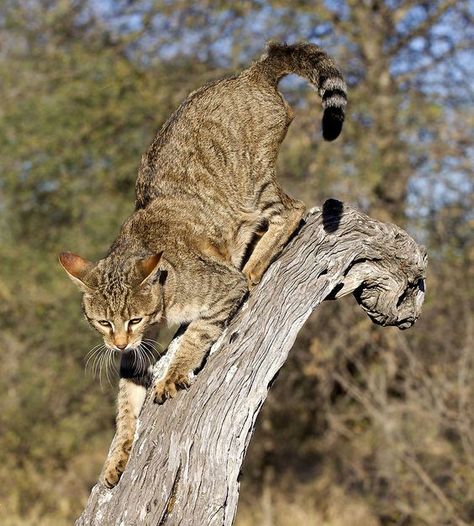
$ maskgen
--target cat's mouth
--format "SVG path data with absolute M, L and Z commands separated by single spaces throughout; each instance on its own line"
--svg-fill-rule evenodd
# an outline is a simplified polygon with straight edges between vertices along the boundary
M 105 343 L 107 347 L 117 353 L 122 353 L 134 351 L 140 348 L 143 344 L 142 340 L 138 338 L 138 340 L 131 342 L 124 343 L 119 345 L 114 340 L 106 342 Z

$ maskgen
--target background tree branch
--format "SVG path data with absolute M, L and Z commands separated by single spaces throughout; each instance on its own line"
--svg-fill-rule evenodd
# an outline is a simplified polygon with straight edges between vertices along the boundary
M 136 439 L 129 464 L 118 486 L 112 490 L 96 485 L 93 489 L 86 508 L 75 525 L 132 524 L 231 525 L 237 509 L 240 470 L 258 414 L 267 396 L 268 390 L 285 361 L 299 331 L 310 314 L 324 299 L 335 299 L 351 293 L 375 323 L 407 329 L 419 316 L 424 296 L 424 281 L 427 262 L 425 250 L 397 226 L 379 222 L 338 201 L 328 200 L 324 206 L 309 213 L 303 226 L 231 322 L 224 334 L 213 347 L 206 364 L 189 391 L 159 407 L 148 397 L 140 418 Z M 179 337 L 172 342 L 168 354 L 155 366 L 155 377 L 160 375 L 178 343 Z

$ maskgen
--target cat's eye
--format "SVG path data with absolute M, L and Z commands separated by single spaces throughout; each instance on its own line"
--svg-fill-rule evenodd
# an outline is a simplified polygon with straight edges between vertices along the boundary
M 110 328 L 111 327 L 111 323 L 109 321 L 105 320 L 98 320 L 98 323 L 103 326 L 106 327 Z
M 141 322 L 143 318 L 134 318 L 130 320 L 129 321 L 129 325 L 135 325 Z

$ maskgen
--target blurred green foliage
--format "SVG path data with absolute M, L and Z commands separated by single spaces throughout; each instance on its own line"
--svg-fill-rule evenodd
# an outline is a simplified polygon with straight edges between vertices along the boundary
M 0 406 L 0 522 L 5 525 L 69 524 L 80 511 L 97 476 L 113 433 L 115 388 L 84 374 L 84 355 L 98 340 L 82 319 L 77 291 L 64 277 L 55 259 L 61 250 L 72 250 L 92 259 L 102 258 L 120 225 L 133 209 L 134 180 L 140 158 L 156 130 L 191 90 L 242 67 L 261 52 L 267 39 L 316 41 L 337 57 L 351 85 L 348 118 L 342 138 L 333 144 L 322 144 L 318 123 L 319 101 L 303 82 L 287 79 L 281 87 L 297 113 L 281 153 L 280 170 L 283 187 L 312 206 L 331 196 L 351 201 L 379 218 L 399 222 L 428 247 L 431 262 L 424 318 L 408 333 L 374 328 L 349 301 L 324 305 L 303 330 L 264 410 L 246 462 L 238 524 L 289 525 L 299 522 L 315 524 L 468 524 L 474 522 L 473 321 L 473 244 L 473 85 L 466 66 L 472 49 L 472 2 L 413 2 L 401 0 L 357 2 L 201 2 L 54 0 L 5 0 L 0 6 L 0 145 L 0 312 L 2 371 Z

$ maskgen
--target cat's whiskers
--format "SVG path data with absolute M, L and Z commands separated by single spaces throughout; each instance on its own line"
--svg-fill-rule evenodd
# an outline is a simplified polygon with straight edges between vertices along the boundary
M 142 341 L 139 346 L 134 349 L 135 355 L 138 360 L 138 367 L 143 373 L 147 371 L 149 366 L 155 362 L 153 353 L 148 349 L 146 344 Z
M 95 365 L 105 347 L 105 345 L 103 344 L 99 344 L 89 351 L 90 352 L 86 355 L 87 360 L 85 364 L 85 369 L 86 371 L 91 369 L 95 370 Z M 92 367 L 88 367 L 90 363 Z
M 146 371 L 147 367 L 147 362 L 146 355 L 141 350 L 141 363 L 142 361 L 141 369 L 142 371 Z
M 94 353 L 89 356 L 84 366 L 84 369 L 86 372 L 91 369 L 90 368 L 91 360 L 93 364 L 93 361 L 97 356 L 100 352 L 101 350 L 99 347 Z
M 140 347 L 145 351 L 152 352 L 153 355 L 154 348 L 148 343 L 144 341 L 142 341 Z
M 106 356 L 106 353 L 104 353 L 100 355 L 99 364 L 99 373 L 98 373 L 101 390 L 103 390 L 102 377 L 102 373 L 104 360 Z
M 112 382 L 110 379 L 110 375 L 109 375 L 112 363 L 111 360 L 113 360 L 113 357 L 114 351 L 109 349 L 108 348 L 107 357 L 105 368 L 105 371 L 107 379 L 107 380 L 112 387 Z
M 90 355 L 85 367 L 89 370 L 89 363 L 92 362 L 91 367 L 93 376 L 97 377 L 98 375 L 101 388 L 103 390 L 103 378 L 105 372 L 105 377 L 109 384 L 112 385 L 112 381 L 110 377 L 110 372 L 113 368 L 116 372 L 116 367 L 114 365 L 114 350 L 103 344 L 101 344 L 89 352 Z
M 118 376 L 117 362 L 116 357 L 117 354 L 115 350 L 112 350 L 110 356 L 110 364 L 109 369 L 112 375 L 112 379 L 114 376 Z
M 149 339 L 145 339 L 141 342 L 148 348 L 158 355 L 159 358 L 161 358 L 162 354 L 156 347 L 155 345 L 161 346 L 161 350 L 164 350 L 164 348 L 160 343 L 155 340 Z
M 103 356 L 103 353 L 98 353 L 95 358 L 93 364 L 93 373 L 96 378 L 98 376 L 100 363 Z
M 149 362 L 149 365 L 151 365 L 156 361 L 153 353 L 147 346 L 147 344 L 143 344 L 143 345 L 142 349 L 144 354 Z
M 134 349 L 132 350 L 133 354 L 133 366 L 135 369 L 137 362 L 137 358 L 138 352 L 137 354 L 137 349 Z
M 137 350 L 138 362 L 139 362 L 138 364 L 140 371 L 143 371 L 144 367 L 144 361 L 142 352 L 141 347 L 138 347 Z
M 151 364 L 152 362 L 150 359 L 149 353 L 146 348 L 147 347 L 141 346 L 141 352 L 143 360 L 143 370 L 146 371 Z
M 85 370 L 87 370 L 88 365 L 92 358 L 99 352 L 100 352 L 104 345 L 103 343 L 100 343 L 91 348 L 86 355 L 85 359 L 86 361 L 85 366 Z
M 140 364 L 140 354 L 137 347 L 133 351 L 134 357 L 133 366 L 135 370 L 139 368 Z
M 161 349 L 165 348 L 163 346 L 163 345 L 156 340 L 149 338 L 144 338 L 142 341 L 146 342 L 154 346 L 156 345 L 162 348 Z
M 155 355 L 153 351 L 153 350 L 148 347 L 148 344 L 144 344 L 144 349 L 147 355 L 150 359 L 150 362 L 152 363 L 157 360 L 156 359 Z
M 142 345 L 143 351 L 146 355 L 150 365 L 152 365 L 157 362 L 161 355 L 157 349 L 156 349 L 150 344 L 146 342 L 142 342 L 141 347 Z
M 91 348 L 86 355 L 86 357 L 88 356 L 96 350 L 96 349 L 101 347 L 105 345 L 104 344 L 103 342 L 101 343 L 99 343 Z
M 104 366 L 107 360 L 110 353 L 110 349 L 105 345 L 104 345 L 101 352 L 97 354 L 94 360 L 94 375 L 99 377 L 100 388 L 103 389 L 104 387 L 102 381 Z

